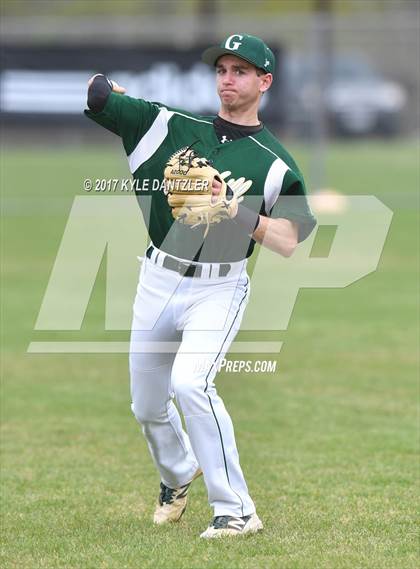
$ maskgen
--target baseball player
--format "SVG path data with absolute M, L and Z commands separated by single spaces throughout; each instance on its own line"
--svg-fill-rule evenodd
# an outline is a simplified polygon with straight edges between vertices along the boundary
M 260 531 L 263 527 L 249 493 L 240 464 L 232 422 L 214 383 L 217 369 L 239 329 L 249 295 L 249 280 L 246 270 L 247 261 L 257 242 L 288 258 L 298 243 L 307 237 L 316 223 L 307 203 L 303 178 L 293 159 L 257 116 L 261 99 L 271 86 L 275 72 L 275 57 L 263 40 L 247 34 L 234 34 L 202 54 L 203 61 L 215 69 L 220 108 L 218 116 L 200 116 L 162 104 L 126 96 L 125 89 L 103 75 L 97 75 L 89 80 L 87 116 L 122 138 L 131 173 L 136 181 L 138 202 L 149 232 L 150 244 L 145 253 L 134 303 L 130 353 L 132 411 L 140 424 L 161 480 L 160 491 L 153 519 L 156 524 L 178 522 L 186 508 L 188 491 L 192 480 L 203 474 L 214 519 L 200 537 L 237 536 Z

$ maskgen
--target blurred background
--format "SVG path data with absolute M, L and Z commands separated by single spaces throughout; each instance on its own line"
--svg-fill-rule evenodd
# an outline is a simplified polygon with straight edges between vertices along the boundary
M 153 1 L 3 0 L 1 26 L 2 47 L 0 109 L 4 132 L 8 140 L 24 137 L 26 141 L 54 135 L 78 142 L 89 136 L 105 137 L 85 120 L 81 112 L 86 100 L 86 79 L 96 71 L 107 73 L 126 87 L 129 94 L 204 114 L 215 113 L 218 104 L 212 70 L 200 62 L 200 51 L 233 33 L 252 33 L 264 38 L 277 55 L 277 78 L 264 103 L 262 117 L 267 125 L 283 137 L 296 137 L 315 144 L 317 171 L 310 171 L 316 186 L 323 185 L 323 148 L 328 137 L 414 137 L 419 130 L 419 6 L 416 0 L 297 0 L 263 0 L 258 2 L 217 0 L 157 0 Z
M 197 112 L 214 112 L 217 106 L 210 70 L 200 64 L 199 54 L 202 48 L 220 41 L 232 33 L 251 32 L 264 38 L 277 53 L 277 81 L 265 113 L 266 121 L 285 132 L 306 136 L 317 127 L 313 125 L 322 114 L 329 134 L 348 136 L 413 134 L 419 124 L 419 39 L 418 2 L 411 0 L 376 0 L 365 2 L 358 0 L 315 0 L 246 2 L 215 0 L 95 1 L 62 0 L 58 2 L 42 0 L 3 0 L 2 5 L 2 68 L 1 111 L 12 124 L 62 119 L 63 124 L 72 124 L 84 103 L 86 74 L 99 70 L 109 73 L 123 81 L 133 95 L 183 106 Z

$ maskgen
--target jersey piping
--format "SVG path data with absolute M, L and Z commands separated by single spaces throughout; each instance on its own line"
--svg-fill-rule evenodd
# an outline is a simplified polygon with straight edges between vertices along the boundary
M 266 214 L 268 215 L 276 202 L 281 192 L 285 175 L 290 168 L 277 154 L 254 138 L 253 136 L 249 136 L 249 138 L 262 148 L 266 150 L 271 154 L 277 158 L 272 164 L 267 174 L 264 186 L 264 201 Z
M 265 208 L 267 215 L 268 215 L 276 202 L 281 192 L 285 175 L 289 168 L 285 162 L 278 157 L 272 164 L 267 174 L 264 186 L 264 196 Z
M 176 114 L 188 119 L 198 122 L 206 124 L 209 124 L 213 126 L 213 124 L 212 122 L 199 119 L 181 113 L 177 111 L 173 111 L 173 114 Z
M 171 117 L 175 114 L 194 121 L 211 125 L 211 122 L 194 118 L 176 111 L 169 111 L 166 107 L 162 107 L 156 118 L 149 129 L 139 142 L 133 152 L 128 156 L 128 160 L 130 171 L 132 174 L 156 152 L 165 139 L 168 133 L 168 124 Z
M 168 122 L 174 113 L 163 107 L 152 124 L 150 128 L 142 138 L 133 151 L 128 157 L 129 168 L 131 173 L 134 174 L 137 169 L 153 155 L 160 146 L 168 134 Z
M 252 136 L 250 134 L 249 138 L 255 142 L 258 145 L 266 150 L 270 153 L 277 158 L 281 160 L 281 158 L 270 149 L 269 148 L 265 146 L 257 140 Z

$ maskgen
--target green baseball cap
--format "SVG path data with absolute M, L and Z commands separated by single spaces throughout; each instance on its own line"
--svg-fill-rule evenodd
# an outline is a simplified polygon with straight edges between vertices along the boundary
M 275 64 L 275 58 L 273 53 L 263 40 L 255 36 L 247 34 L 232 34 L 219 45 L 211 47 L 205 50 L 202 55 L 202 60 L 209 65 L 215 66 L 218 59 L 224 55 L 234 55 L 243 59 L 268 73 L 274 74 Z

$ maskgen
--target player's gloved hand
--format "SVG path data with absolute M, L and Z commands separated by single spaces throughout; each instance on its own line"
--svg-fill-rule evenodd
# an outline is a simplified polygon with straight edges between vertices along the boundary
M 164 171 L 165 187 L 165 192 L 168 198 L 168 203 L 172 210 L 172 215 L 177 221 L 193 228 L 202 225 L 206 226 L 204 237 L 206 236 L 211 225 L 216 224 L 223 220 L 233 218 L 237 215 L 239 202 L 243 199 L 241 192 L 236 193 L 226 185 L 220 174 L 206 158 L 199 157 L 192 148 L 185 148 L 172 155 L 167 163 Z

